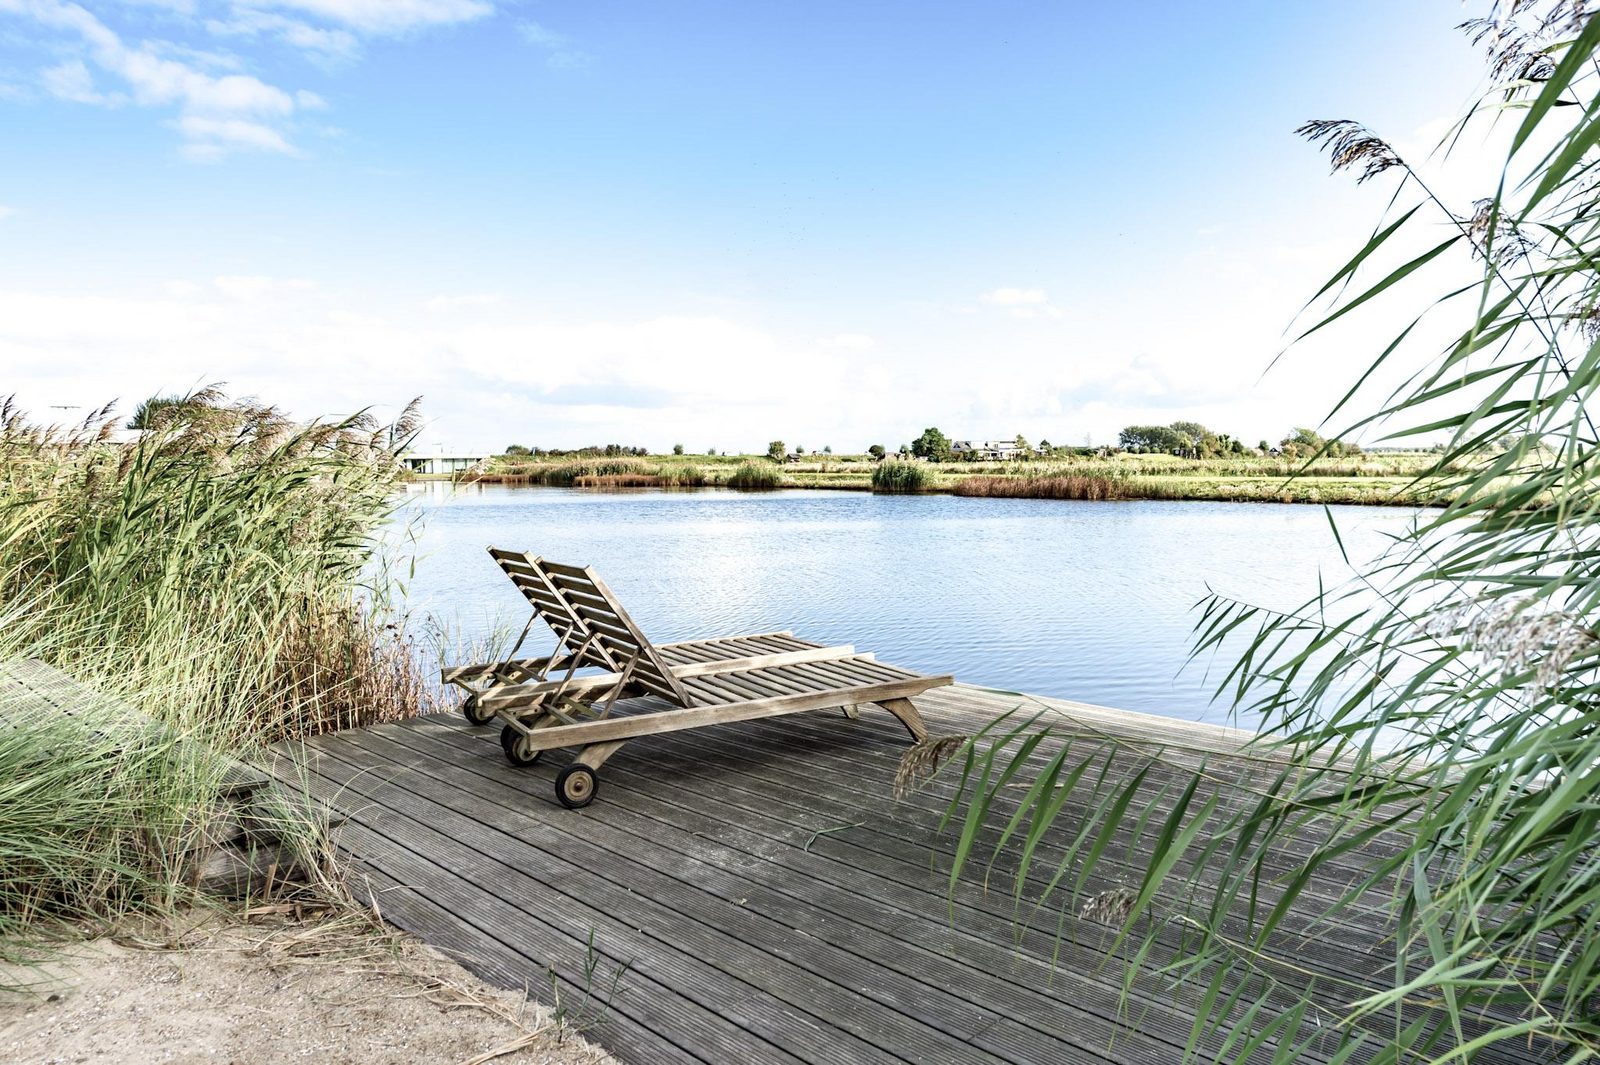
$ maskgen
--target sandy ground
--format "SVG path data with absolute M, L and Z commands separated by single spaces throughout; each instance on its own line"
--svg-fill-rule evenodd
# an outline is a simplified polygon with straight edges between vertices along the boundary
M 615 1060 L 550 1020 L 548 1012 L 519 993 L 492 988 L 417 941 L 340 921 L 241 923 L 207 918 L 186 926 L 128 929 L 71 947 L 68 955 L 35 970 L 0 965 L 0 986 L 31 983 L 29 994 L 0 992 L 0 1061 L 23 1063 L 284 1063 L 495 1063 L 499 1065 L 587 1065 Z

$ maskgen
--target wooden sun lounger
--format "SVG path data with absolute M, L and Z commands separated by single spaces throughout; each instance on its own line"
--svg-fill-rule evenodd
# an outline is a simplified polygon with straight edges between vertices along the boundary
M 919 742 L 928 735 L 911 697 L 953 681 L 953 676 L 927 676 L 880 662 L 847 646 L 826 646 L 780 632 L 654 645 L 641 631 L 593 569 L 558 564 L 531 555 L 490 548 L 490 552 L 532 605 L 535 618 L 544 620 L 557 635 L 558 649 L 550 656 L 444 669 L 442 679 L 469 692 L 462 712 L 477 725 L 502 720 L 501 744 L 512 764 L 532 765 L 546 749 L 577 747 L 577 757 L 556 776 L 556 798 L 571 809 L 587 805 L 597 792 L 599 767 L 628 740 L 653 734 L 839 707 L 853 717 L 859 704 L 876 704 L 895 716 Z M 662 709 L 613 713 L 621 699 L 652 694 L 669 705 Z

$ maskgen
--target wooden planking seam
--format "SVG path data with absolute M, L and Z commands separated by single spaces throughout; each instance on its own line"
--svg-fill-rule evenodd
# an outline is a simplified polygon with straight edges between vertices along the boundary
M 842 742 L 824 752 L 814 747 L 772 747 L 779 742 L 795 743 L 793 735 L 782 737 L 774 735 L 769 743 L 765 736 L 746 735 L 739 750 L 709 746 L 691 735 L 684 734 L 680 741 L 699 749 L 693 764 L 703 767 L 721 765 L 747 775 L 753 780 L 768 781 L 785 792 L 807 778 L 790 767 L 797 757 L 834 758 L 849 761 L 873 773 L 857 773 L 842 767 L 836 778 L 842 781 L 888 778 L 892 773 L 892 767 L 862 762 L 854 745 Z M 797 717 L 783 722 L 764 722 L 762 732 L 774 732 L 784 726 L 832 728 Z M 1048 843 L 1044 843 L 1038 856 L 1042 860 L 1035 868 L 1050 868 L 1059 853 Z M 1311 887 L 1305 893 L 1306 897 L 1328 903 L 1333 901 L 1337 894 Z M 938 819 L 913 805 L 908 808 L 908 815 L 918 821 L 934 822 Z M 881 803 L 886 798 L 882 794 L 857 789 L 862 802 Z M 1131 875 L 1138 875 L 1143 869 L 1112 858 L 1109 863 Z M 1029 882 L 1041 887 L 1046 878 L 1045 872 L 1034 872 Z M 992 844 L 998 836 L 998 829 L 990 828 L 980 838 Z M 726 757 L 738 758 L 752 769 L 740 769 L 725 762 Z M 758 750 L 767 751 L 778 757 L 759 760 L 753 753 Z M 1120 841 L 1124 845 L 1107 850 L 1124 850 L 1129 838 L 1120 833 L 1114 842 Z M 1170 805 L 1155 807 L 1159 814 L 1169 811 Z M 941 807 L 948 799 L 948 794 L 939 796 Z M 1292 867 L 1283 866 L 1280 872 L 1292 872 Z M 1000 809 L 1001 818 L 1011 807 Z
M 742 752 L 708 745 L 704 740 L 685 735 L 684 741 L 704 751 L 684 766 L 686 773 L 693 774 L 698 771 L 702 776 L 707 767 L 718 764 L 722 756 L 742 757 Z M 777 799 L 794 794 L 791 789 L 804 786 L 804 777 L 798 780 L 792 781 L 780 778 L 774 781 L 772 786 L 778 789 Z M 762 763 L 762 767 L 780 773 L 786 772 L 793 760 L 786 758 L 773 765 Z M 881 802 L 884 797 L 880 795 L 863 794 L 864 801 Z M 790 720 L 781 723 L 773 722 L 774 728 L 784 728 L 791 724 Z M 771 778 L 757 775 L 750 778 L 753 780 L 766 780 Z M 1042 874 L 1032 879 L 1036 884 L 1042 881 Z M 879 775 L 887 776 L 888 771 L 884 768 Z M 841 745 L 841 750 L 849 750 L 848 746 Z M 659 756 L 654 761 L 662 761 Z M 845 779 L 849 779 L 850 775 L 846 774 Z
M 943 908 L 944 902 L 942 896 L 930 891 L 924 886 L 909 888 L 926 905 L 918 906 L 911 904 L 905 907 L 896 907 L 902 914 L 917 921 L 927 922 L 930 909 L 937 915 Z M 851 871 L 858 874 L 853 885 L 850 880 L 843 881 L 836 889 L 859 898 L 881 898 L 881 894 L 872 889 L 873 876 L 851 865 Z M 1173 1020 L 1170 1026 L 1170 1034 L 1180 1048 L 1183 1039 L 1188 1035 L 1189 1019 Z M 992 930 L 995 942 L 1010 942 L 1010 925 L 1002 919 Z M 1091 970 L 1098 969 L 1105 961 L 1104 955 L 1097 952 L 1092 952 L 1081 959 L 1085 968 Z M 775 866 L 784 870 L 786 874 L 808 879 L 817 879 L 799 869 L 779 863 Z M 1152 1006 L 1160 1006 L 1161 999 L 1138 995 L 1136 991 L 1136 996 L 1146 1011 Z M 1049 980 L 1049 966 L 1039 961 L 1044 970 L 1034 975 L 1034 979 Z M 1163 1063 L 1172 1059 L 1173 1049 L 1169 1046 L 1162 1056 L 1151 1059 Z M 907 948 L 915 949 L 921 945 L 917 939 L 908 937 L 902 941 Z M 1108 1002 L 1116 1003 L 1119 991 L 1108 987 L 1106 994 Z M 726 831 L 720 831 L 714 836 L 708 831 L 699 834 L 706 838 L 726 838 Z M 987 947 L 993 947 L 994 943 L 980 937 L 972 937 L 973 941 Z M 1017 986 L 1017 977 L 1012 975 L 997 977 Z M 1010 951 L 1000 947 L 996 954 L 1001 957 L 1009 956 Z M 1053 940 L 1041 952 L 1048 957 Z M 695 811 L 688 807 L 682 807 L 683 812 L 695 815 Z M 1060 1003 L 1052 1001 L 1053 1008 L 1060 1009 Z M 770 856 L 762 856 L 769 862 L 776 861 Z M 798 844 L 787 844 L 788 848 L 798 848 Z M 625 859 L 628 852 L 619 852 Z M 1026 989 L 1029 985 L 1024 983 L 1019 986 Z M 647 839 L 649 835 L 642 835 L 640 839 Z M 411 742 L 416 742 L 417 737 L 413 736 Z M 940 919 L 935 915 L 934 919 L 937 923 Z M 504 782 L 493 781 L 501 786 Z
M 591 909 L 606 913 L 597 900 L 610 897 L 623 906 L 631 900 L 647 912 L 632 911 L 622 927 L 653 926 L 670 928 L 675 939 L 699 940 L 698 950 L 661 940 L 663 951 L 717 969 L 733 980 L 749 983 L 791 1007 L 808 1011 L 820 1026 L 808 1036 L 819 1051 L 827 1044 L 830 1026 L 853 1031 L 849 1044 L 856 1050 L 835 1049 L 849 1060 L 861 1060 L 860 1038 L 876 1044 L 886 1055 L 899 1056 L 898 1047 L 926 1052 L 938 1049 L 940 1029 L 928 1019 L 919 1019 L 903 1010 L 916 1008 L 915 998 L 888 1014 L 876 1010 L 870 1018 L 849 1016 L 851 1008 L 859 1008 L 861 994 L 883 993 L 881 984 L 869 990 L 860 986 L 867 973 L 819 981 L 801 978 L 801 974 L 821 975 L 772 949 L 763 950 L 727 928 L 776 919 L 728 904 L 722 922 L 685 921 L 684 902 L 698 895 L 715 898 L 694 886 L 622 861 L 624 880 L 615 880 L 603 874 L 604 865 L 597 861 L 560 857 L 545 849 L 537 869 L 512 864 L 505 855 L 484 850 L 497 837 L 526 843 L 529 832 L 553 829 L 539 821 L 500 807 L 521 831 L 482 822 L 483 804 L 478 804 L 475 818 L 397 779 L 387 782 L 410 798 L 391 795 L 386 808 L 399 812 L 412 807 L 415 817 L 444 840 L 469 848 L 498 863 L 535 878 L 570 884 L 551 863 L 569 863 L 586 876 L 584 894 Z M 360 778 L 378 767 L 356 747 L 330 752 L 351 768 L 346 785 L 371 798 Z M 566 836 L 581 849 L 604 851 L 580 836 Z M 987 1060 L 968 1046 L 959 1060 Z M 817 948 L 802 938 L 793 949 L 804 954 Z M 439 782 L 442 795 L 455 794 L 447 783 Z M 657 899 L 662 894 L 677 897 L 675 905 Z M 993 1013 L 982 1019 L 987 1026 L 1000 1018 Z M 642 879 L 653 882 L 653 892 L 637 882 Z M 446 833 L 445 828 L 458 820 L 461 825 Z M 538 913 L 552 912 L 546 905 Z
M 792 784 L 748 785 L 719 779 L 699 785 L 701 791 L 718 797 L 718 804 L 739 812 L 727 815 L 729 826 L 738 827 L 740 818 L 775 819 L 773 811 L 781 811 L 790 797 L 805 792 Z M 848 863 L 854 869 L 875 856 L 895 861 L 907 871 L 897 880 L 911 888 L 925 881 L 930 839 L 919 840 L 890 836 L 886 842 L 867 845 L 830 837 L 818 841 L 813 851 L 841 848 L 853 855 Z M 677 769 L 705 781 L 707 769 L 716 766 L 715 758 L 701 755 L 658 755 L 651 760 L 659 767 Z M 848 806 L 826 813 L 835 823 L 860 814 L 861 806 Z M 805 830 L 799 818 L 792 822 L 779 822 L 789 829 L 804 834 Z M 1350 958 L 1341 958 L 1335 972 L 1346 975 L 1350 970 Z M 905 857 L 895 856 L 893 844 L 903 844 L 900 849 L 909 851 Z M 533 802 L 545 801 L 539 788 L 531 792 Z M 864 830 L 868 835 L 883 835 L 876 829 L 867 826 Z M 1295 939 L 1294 946 L 1303 949 L 1308 944 L 1302 939 Z M 983 912 L 981 905 L 974 900 L 973 905 Z M 964 890 L 975 890 L 964 882 Z
M 419 891 L 419 883 L 440 894 L 456 875 L 452 871 L 400 846 L 379 846 L 388 864 L 363 857 L 360 870 L 395 893 L 370 899 L 386 917 L 432 944 L 442 941 L 459 962 L 493 982 L 538 996 L 546 966 L 554 968 L 563 982 L 581 995 L 583 990 L 586 936 L 565 932 L 551 924 L 547 933 L 534 921 L 521 945 L 508 943 L 473 921 L 444 909 Z M 688 1042 L 703 1052 L 749 1047 L 750 1036 L 721 1016 L 680 1001 L 672 987 L 637 976 L 625 979 L 616 1001 L 611 1003 L 602 1031 L 606 1045 L 635 1046 L 651 1055 L 640 1059 L 716 1063 L 726 1058 L 705 1058 L 680 1044 Z M 509 904 L 486 907 L 497 923 L 514 918 Z M 378 841 L 393 842 L 372 827 L 352 824 L 357 840 L 365 833 Z M 520 957 L 536 976 L 517 979 Z M 559 953 L 576 950 L 578 957 L 558 962 Z M 801 1060 L 772 1048 L 786 1062 Z M 631 983 L 633 991 L 646 990 L 646 996 L 625 994 Z M 612 966 L 626 960 L 610 958 Z M 480 922 L 490 918 L 478 913 Z
M 711 862 L 668 844 L 663 839 L 677 837 L 706 851 L 716 851 L 718 846 L 679 827 L 658 822 L 631 831 L 587 818 L 586 838 L 596 835 L 611 842 L 603 844 L 621 860 L 646 862 L 663 874 L 709 890 L 714 884 L 718 895 L 745 900 L 775 896 L 787 898 L 795 910 L 810 910 L 827 925 L 831 917 L 851 923 L 844 945 L 825 940 L 834 949 L 847 950 L 877 964 L 886 964 L 930 987 L 935 995 L 948 993 L 946 985 L 928 978 L 933 973 L 951 981 L 976 972 L 1003 996 L 988 1000 L 1003 1008 L 1020 1006 L 1019 996 L 1033 1008 L 1027 1025 L 1054 1039 L 1072 1043 L 1075 1027 L 1058 1021 L 1064 1003 L 1041 994 L 1024 982 L 996 979 L 983 970 L 969 970 L 914 939 L 896 939 L 874 928 L 871 916 L 862 916 L 874 906 L 865 896 L 818 881 L 847 905 L 853 904 L 854 913 L 825 907 L 803 896 L 785 891 L 716 862 Z M 477 775 L 477 783 L 460 779 L 462 775 L 452 776 L 447 783 L 480 800 L 476 805 L 489 805 L 505 785 L 491 776 Z M 865 952 L 859 943 L 877 938 L 892 945 L 875 953 Z M 1176 1046 L 1156 1041 L 1162 1050 L 1150 1060 L 1166 1062 Z M 984 943 L 998 957 L 1010 957 L 1009 949 Z M 395 754 L 418 753 L 416 748 L 395 743 Z M 638 823 L 651 820 L 626 809 L 624 816 Z M 1079 1050 L 1091 1054 L 1106 1048 L 1080 1043 Z M 1047 979 L 1047 971 L 1026 973 L 1027 979 Z M 1107 990 L 1106 1002 L 1114 1007 L 1117 993 Z M 788 929 L 778 924 L 776 934 L 786 936 Z M 1122 1033 L 1118 1039 L 1137 1038 L 1131 1033 Z M 1068 1013 L 1079 1008 L 1070 1004 Z
M 435 891 L 435 897 L 450 897 L 462 907 L 481 907 L 496 915 L 491 927 L 471 921 L 487 938 L 495 939 L 514 928 L 520 936 L 544 924 L 560 932 L 555 944 L 584 953 L 590 933 L 604 927 L 612 938 L 595 935 L 594 950 L 614 967 L 639 960 L 617 950 L 614 944 L 629 939 L 628 925 L 570 895 L 571 908 L 541 906 L 529 911 L 526 899 L 550 900 L 565 895 L 560 888 L 541 880 L 534 872 L 517 867 L 414 818 L 391 816 L 381 825 L 353 819 L 347 826 L 357 841 L 349 846 L 363 866 L 388 861 L 391 875 L 416 888 L 422 883 Z M 776 1051 L 783 1045 L 753 1034 L 769 1021 L 781 1024 L 794 1020 L 788 1016 L 736 1014 L 731 1017 L 682 994 L 685 988 L 703 988 L 696 976 L 706 976 L 704 962 L 681 953 L 661 980 L 636 964 L 629 966 L 630 983 L 648 985 L 649 996 L 624 998 L 616 1008 L 636 1013 L 647 1007 L 657 1014 L 658 1032 L 671 1031 L 678 1012 L 685 1012 L 702 1038 L 719 1026 L 747 1033 L 742 1049 L 749 1050 L 752 1037 Z M 331 755 L 313 773 L 340 793 L 349 789 L 362 796 L 376 784 Z M 566 966 L 562 978 L 582 989 L 582 963 Z M 509 880 L 519 889 L 500 893 L 484 889 L 491 874 L 496 884 Z M 477 859 L 440 861 L 439 852 L 473 852 Z M 367 833 L 391 846 L 363 845 L 358 841 Z M 373 817 L 397 813 L 388 807 L 379 807 Z M 471 920 L 460 912 L 440 909 L 458 920 Z M 802 1026 L 810 1037 L 826 1034 L 808 1026 Z M 445 890 L 448 885 L 459 882 L 470 890 Z M 527 886 L 534 885 L 538 894 L 529 896 Z M 473 881 L 464 871 L 476 873 L 481 879 Z

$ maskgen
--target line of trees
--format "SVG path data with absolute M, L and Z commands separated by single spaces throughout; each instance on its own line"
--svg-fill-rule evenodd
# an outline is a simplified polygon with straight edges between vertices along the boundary
M 1180 420 L 1167 425 L 1131 425 L 1120 431 L 1116 448 L 1133 454 L 1165 454 L 1193 458 L 1203 458 L 1278 453 L 1295 460 L 1316 456 L 1347 457 L 1363 454 L 1361 447 L 1343 440 L 1329 440 L 1311 428 L 1296 427 L 1275 445 L 1264 439 L 1253 449 L 1227 433 L 1215 432 L 1197 422 Z M 512 444 L 503 453 L 512 457 L 577 458 L 643 456 L 651 454 L 646 447 L 610 444 L 570 449 L 548 449 Z M 937 427 L 927 427 L 912 443 L 899 447 L 898 455 L 945 463 L 955 458 L 952 440 Z M 1020 458 L 1063 458 L 1098 454 L 1104 449 L 1055 445 L 1043 438 L 1035 448 L 1020 433 L 1014 440 Z M 164 406 L 176 404 L 177 398 L 155 397 L 143 404 L 129 425 L 138 427 L 157 418 Z M 767 446 L 766 457 L 781 464 L 791 453 L 800 457 L 807 453 L 803 446 L 788 447 L 782 440 L 773 440 Z M 889 453 L 883 444 L 873 444 L 865 452 L 879 461 Z M 672 454 L 685 455 L 683 444 L 673 444 Z M 832 455 L 831 445 L 817 454 Z M 708 449 L 706 455 L 718 455 L 717 449 Z
M 1118 446 L 1123 450 L 1134 453 L 1168 454 L 1193 458 L 1200 458 L 1278 452 L 1290 458 L 1310 458 L 1319 454 L 1334 457 L 1361 455 L 1361 448 L 1351 442 L 1327 439 L 1313 429 L 1298 427 L 1281 439 L 1276 447 L 1264 439 L 1253 449 L 1229 434 L 1215 432 L 1194 421 L 1176 421 L 1167 426 L 1145 425 L 1128 426 L 1119 433 Z
M 602 457 L 647 456 L 651 453 L 646 447 L 613 444 L 595 445 L 574 449 L 549 449 L 513 444 L 506 448 L 502 454 L 511 457 L 586 458 Z

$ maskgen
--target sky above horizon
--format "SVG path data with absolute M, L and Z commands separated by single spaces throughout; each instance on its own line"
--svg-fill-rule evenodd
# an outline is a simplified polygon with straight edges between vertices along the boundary
M 1306 118 L 1358 117 L 1420 158 L 1480 86 L 1481 57 L 1453 26 L 1477 11 L 1452 0 L 1106 4 L 999 1 L 987 4 L 693 2 L 675 5 L 571 0 L 0 0 L 0 389 L 41 420 L 69 420 L 90 407 L 220 383 L 308 418 L 424 401 L 424 447 L 466 451 L 604 443 L 760 452 L 771 439 L 843 452 L 906 442 L 930 424 L 957 438 L 1111 442 L 1124 425 L 1192 419 L 1253 442 L 1317 423 L 1399 326 L 1389 310 L 1297 346 L 1268 371 L 1302 305 L 1366 238 L 1394 187 L 1381 179 L 1359 187 L 1291 132 Z

